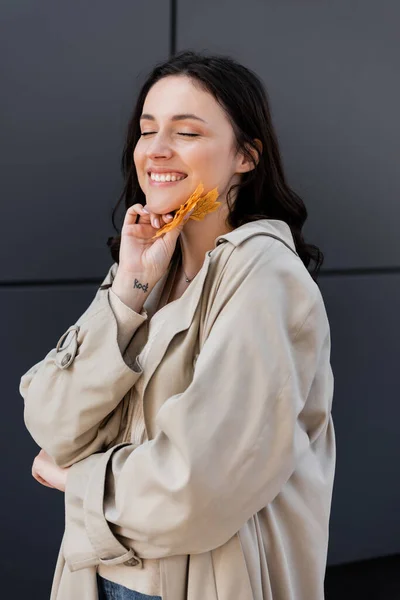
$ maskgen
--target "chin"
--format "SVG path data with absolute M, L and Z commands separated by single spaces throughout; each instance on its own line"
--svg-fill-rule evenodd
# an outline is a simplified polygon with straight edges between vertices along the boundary
M 154 201 L 147 199 L 147 205 L 152 213 L 163 215 L 161 214 L 174 213 L 185 201 L 185 200 L 181 203 L 177 204 L 175 201 L 174 204 L 167 204 L 164 202 L 160 202 Z

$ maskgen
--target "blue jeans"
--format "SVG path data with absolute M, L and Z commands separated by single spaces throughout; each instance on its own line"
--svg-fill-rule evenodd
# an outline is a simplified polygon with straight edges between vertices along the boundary
M 143 594 L 127 588 L 126 587 L 108 580 L 97 574 L 96 573 L 99 596 L 99 600 L 162 600 L 160 596 L 151 596 Z

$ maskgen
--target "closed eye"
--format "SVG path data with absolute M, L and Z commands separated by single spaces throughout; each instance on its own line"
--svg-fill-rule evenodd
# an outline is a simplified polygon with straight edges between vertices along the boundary
M 188 133 L 178 132 L 181 135 L 185 136 L 196 137 L 200 135 L 198 134 Z M 157 132 L 143 132 L 145 133 L 141 133 L 141 136 L 145 136 Z

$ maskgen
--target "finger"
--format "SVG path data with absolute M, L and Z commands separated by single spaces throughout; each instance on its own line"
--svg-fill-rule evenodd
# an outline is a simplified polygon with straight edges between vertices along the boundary
M 125 218 L 124 227 L 125 233 L 143 239 L 148 239 L 149 234 L 153 235 L 146 226 L 150 225 L 153 229 L 157 230 L 166 224 L 171 222 L 175 216 L 171 213 L 163 214 L 152 213 L 149 209 L 147 205 L 143 206 L 139 203 L 127 208 L 127 213 Z M 136 225 L 145 225 L 143 230 L 136 228 Z
M 138 224 L 150 224 L 150 214 L 145 211 L 143 206 L 138 202 L 127 209 L 125 217 L 125 222 L 127 225 Z
M 170 213 L 162 215 L 162 218 L 165 223 L 168 223 L 172 221 L 173 217 L 174 216 Z
M 50 484 L 45 480 L 38 476 L 38 477 L 35 478 L 40 484 L 50 488 L 53 488 L 54 490 L 54 486 Z
M 166 232 L 162 237 L 164 237 L 167 244 L 176 244 L 177 240 L 177 239 L 180 235 L 184 227 L 184 226 L 190 217 L 191 212 L 187 214 L 181 222 L 180 224 Z
M 44 485 L 48 487 L 54 488 L 55 487 L 51 485 L 36 472 L 33 470 L 32 469 L 32 474 L 33 478 L 37 480 L 41 485 Z
M 139 202 L 131 207 L 127 210 L 126 221 L 126 225 L 128 226 L 133 224 L 148 225 L 150 224 L 154 229 L 159 229 L 161 226 L 161 215 L 152 212 L 148 210 L 147 204 L 144 208 Z
M 182 221 L 178 227 L 180 231 L 181 230 L 182 230 L 184 226 L 190 218 L 195 209 L 195 207 L 194 207 L 185 215 Z
M 188 212 L 180 223 L 168 231 L 164 233 L 161 237 L 166 237 L 167 242 L 175 243 L 180 234 L 181 233 L 184 226 L 189 219 L 192 213 L 194 212 L 195 208 L 192 209 L 192 210 Z
M 153 228 L 158 229 L 163 225 L 164 225 L 163 220 L 163 215 L 154 213 L 150 213 L 151 217 L 151 221 Z

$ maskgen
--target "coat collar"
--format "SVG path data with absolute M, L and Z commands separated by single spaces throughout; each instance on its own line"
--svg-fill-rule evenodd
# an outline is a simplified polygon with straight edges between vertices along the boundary
M 234 246 L 238 246 L 245 241 L 255 235 L 267 235 L 275 238 L 279 240 L 298 256 L 295 245 L 294 239 L 290 228 L 287 223 L 281 220 L 265 219 L 260 219 L 260 220 L 249 222 L 224 235 L 218 236 L 215 242 L 215 247 L 219 244 L 221 239 L 231 242 Z
M 225 241 L 230 242 L 235 248 L 250 238 L 257 235 L 266 235 L 279 240 L 298 256 L 295 245 L 294 239 L 290 228 L 286 222 L 280 220 L 264 219 L 260 219 L 256 221 L 249 222 L 225 234 L 218 236 L 215 240 L 213 249 L 206 253 L 202 269 L 193 281 L 200 280 L 203 282 L 208 268 L 209 261 L 208 259 L 219 245 Z M 153 291 L 146 300 L 144 307 L 151 317 L 157 311 L 157 307 L 169 274 L 171 270 L 176 270 L 177 265 L 177 261 L 171 261 L 170 267 L 156 285 Z M 190 286 L 189 289 L 197 286 Z

